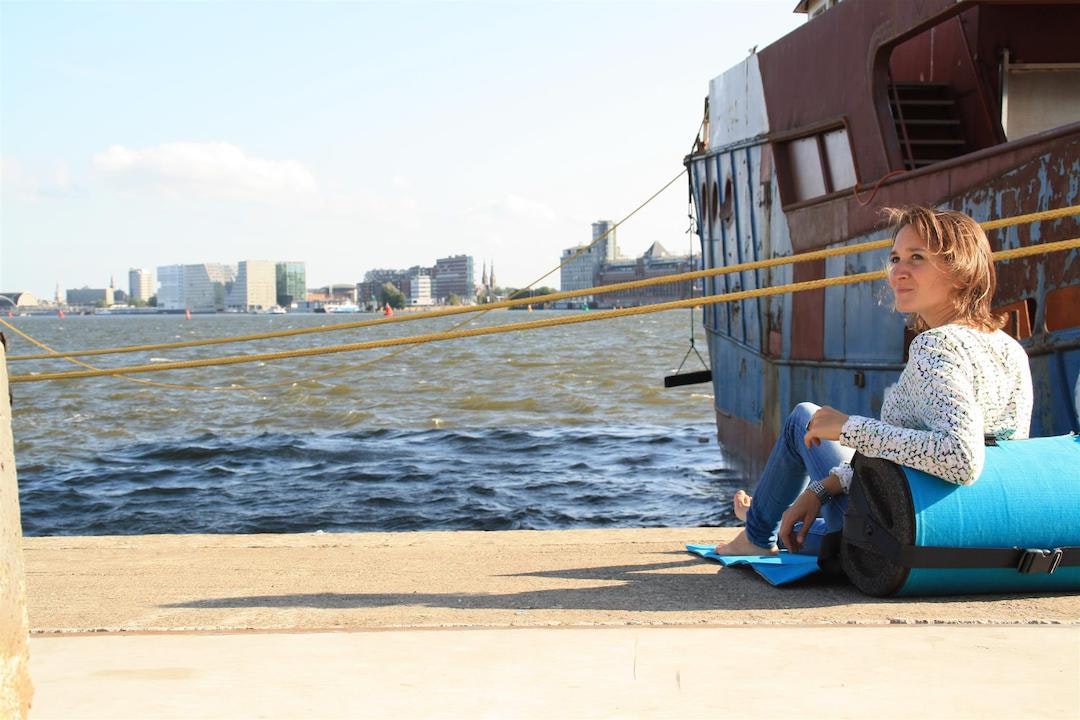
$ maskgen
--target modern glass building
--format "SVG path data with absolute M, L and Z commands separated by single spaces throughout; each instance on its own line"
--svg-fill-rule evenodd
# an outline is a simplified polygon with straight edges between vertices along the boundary
M 596 222 L 592 223 L 592 235 L 594 243 L 599 239 L 595 246 L 603 262 L 614 262 L 621 258 L 617 244 L 615 223 L 610 220 L 601 220 Z
M 296 303 L 304 302 L 306 298 L 306 270 L 305 263 L 300 261 L 288 261 L 276 263 L 276 303 L 285 309 Z

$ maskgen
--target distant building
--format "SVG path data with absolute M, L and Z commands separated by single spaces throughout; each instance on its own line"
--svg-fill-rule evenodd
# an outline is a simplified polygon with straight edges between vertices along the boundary
M 350 283 L 340 283 L 328 286 L 328 291 L 330 295 L 334 300 L 339 301 L 356 302 L 357 298 L 355 285 Z
M 66 290 L 66 303 L 70 306 L 100 306 L 107 307 L 114 304 L 113 292 L 113 288 L 92 288 L 84 287 L 77 289 L 70 289 Z
M 225 309 L 227 292 L 235 280 L 236 270 L 235 266 L 215 263 L 159 266 L 157 270 L 158 289 L 156 294 L 158 307 L 169 310 L 189 310 L 193 312 L 219 312 Z
M 654 278 L 699 270 L 700 266 L 698 255 L 675 255 L 669 252 L 658 242 L 654 242 L 640 257 L 632 260 L 622 260 L 602 265 L 597 278 L 597 286 Z M 682 281 L 598 295 L 595 300 L 596 307 L 633 307 L 684 299 L 701 295 L 701 281 Z
M 366 280 L 357 283 L 355 289 L 358 305 L 373 307 L 377 303 L 379 298 L 378 289 L 382 284 Z
M 595 286 L 602 260 L 596 247 L 587 248 L 583 244 L 574 248 L 569 248 L 563 251 L 560 272 L 560 290 L 567 291 L 585 289 Z M 580 302 L 588 301 L 588 297 L 574 299 Z
M 451 294 L 457 295 L 464 303 L 471 303 L 475 300 L 476 288 L 473 257 L 466 255 L 456 255 L 437 259 L 435 266 L 431 269 L 432 285 L 432 294 L 439 302 L 446 302 Z
M 277 303 L 277 283 L 275 263 L 271 261 L 255 260 L 239 261 L 236 277 L 228 291 L 226 298 L 226 308 L 244 312 L 269 309 Z
M 184 288 L 185 308 L 195 312 L 219 312 L 225 309 L 225 303 L 228 287 L 234 282 L 236 275 L 236 267 L 230 264 L 206 263 L 184 266 Z
M 616 239 L 614 222 L 599 221 L 592 224 L 592 236 L 595 244 L 579 246 L 563 250 L 560 283 L 562 291 L 578 290 L 617 283 L 651 278 L 699 269 L 698 257 L 690 255 L 674 255 L 655 242 L 640 258 L 625 258 L 620 255 Z M 601 307 L 636 306 L 692 297 L 691 293 L 699 293 L 699 283 L 684 282 L 643 288 L 614 294 L 591 295 L 560 301 L 559 306 L 576 307 L 584 303 Z
M 306 268 L 304 262 L 292 261 L 278 262 L 275 267 L 276 271 L 276 305 L 287 308 L 306 299 Z
M 410 288 L 408 296 L 408 304 L 411 306 L 429 306 L 433 304 L 431 289 L 432 285 L 432 278 L 428 275 L 417 272 L 410 277 Z
M 594 244 L 577 246 L 563 251 L 560 273 L 560 287 L 563 291 L 584 289 L 595 286 L 602 266 L 606 263 L 616 262 L 620 260 L 617 243 L 615 225 L 612 221 L 603 220 L 592 223 L 592 237 Z M 592 295 L 571 300 L 569 304 L 573 305 L 592 301 Z
M 17 292 L 0 292 L 0 314 L 14 307 L 35 307 L 41 304 L 39 300 L 32 293 L 15 291 Z
M 372 304 L 378 304 L 380 296 L 380 290 L 385 283 L 389 282 L 408 298 L 411 292 L 411 277 L 420 266 L 415 266 L 411 270 L 377 269 L 371 270 L 365 273 L 364 281 L 356 285 L 356 290 L 358 297 L 357 303 Z
M 620 258 L 617 242 L 616 233 L 616 226 L 614 222 L 609 220 L 603 220 L 592 223 L 592 238 L 594 242 L 599 240 L 594 247 L 598 249 L 600 257 L 602 257 L 604 262 L 612 262 Z
M 503 299 L 505 299 L 505 296 L 499 296 L 497 283 L 494 266 L 492 261 L 489 272 L 487 262 L 484 262 L 481 281 L 475 292 L 476 296 L 483 302 L 487 303 Z
M 592 223 L 592 239 L 595 244 L 577 246 L 563 251 L 560 273 L 560 288 L 564 291 L 585 289 L 595 286 L 602 266 L 606 263 L 616 262 L 619 258 L 615 227 L 612 221 L 603 220 Z M 592 296 L 584 296 L 567 301 L 568 306 L 592 301 Z
M 131 302 L 140 301 L 148 301 L 154 294 L 154 282 L 153 273 L 146 269 L 138 268 L 133 268 L 129 270 L 129 284 L 128 295 Z
M 408 298 L 413 295 L 413 284 L 417 282 L 417 278 L 426 278 L 429 285 L 428 295 L 431 296 L 431 290 L 432 274 L 433 268 L 429 266 L 423 266 L 415 265 L 404 271 L 401 283 L 398 287 L 401 292 Z
M 327 286 L 308 290 L 305 297 L 308 303 L 357 303 L 357 286 L 353 284 L 334 284 Z
M 183 298 L 184 265 L 171 265 L 169 266 L 158 266 L 157 271 L 158 288 L 156 293 L 158 307 L 171 310 L 184 309 Z

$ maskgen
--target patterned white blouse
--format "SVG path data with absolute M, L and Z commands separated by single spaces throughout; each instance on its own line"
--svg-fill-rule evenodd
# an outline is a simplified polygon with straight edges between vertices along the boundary
M 1032 383 L 1027 355 L 1020 344 L 1002 331 L 987 333 L 963 325 L 949 324 L 920 333 L 910 345 L 908 362 L 896 384 L 886 390 L 879 420 L 853 415 L 844 423 L 838 442 L 871 457 L 884 458 L 961 485 L 973 484 L 981 471 L 985 460 L 984 435 L 994 435 L 997 439 L 1028 438 L 1033 402 Z M 832 470 L 847 492 L 853 471 L 846 462 Z

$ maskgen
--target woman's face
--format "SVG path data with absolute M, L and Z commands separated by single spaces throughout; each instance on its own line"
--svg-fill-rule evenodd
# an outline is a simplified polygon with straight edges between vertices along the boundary
M 937 327 L 948 322 L 956 311 L 950 299 L 957 288 L 928 249 L 927 243 L 912 226 L 906 225 L 897 234 L 889 259 L 889 284 L 894 294 L 896 310 L 903 313 L 916 313 L 930 327 Z

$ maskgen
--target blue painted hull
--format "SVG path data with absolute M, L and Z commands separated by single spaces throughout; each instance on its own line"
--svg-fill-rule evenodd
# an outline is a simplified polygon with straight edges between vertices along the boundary
M 886 387 L 895 381 L 903 367 L 907 342 L 903 317 L 892 310 L 885 281 L 824 289 L 816 312 L 813 305 L 796 307 L 791 294 L 707 306 L 704 321 L 713 379 L 718 436 L 726 454 L 749 479 L 755 479 L 789 409 L 804 400 L 830 405 L 851 414 L 878 416 Z M 705 268 L 715 268 L 795 253 L 786 214 L 780 207 L 776 188 L 761 180 L 769 146 L 762 140 L 687 158 Z M 1080 326 L 1047 330 L 1046 298 L 1055 291 L 1080 284 L 1080 253 L 1072 251 L 1000 265 L 996 305 L 1027 301 L 1035 308 L 1029 321 L 1036 331 L 1021 341 L 1029 351 L 1035 391 L 1035 405 L 1031 431 L 1033 437 L 1080 431 L 1074 397 L 1080 365 Z M 961 209 L 980 221 L 1080 203 L 1080 127 L 1073 137 L 1054 142 L 1032 159 L 1011 169 L 1015 183 L 998 175 L 961 193 L 942 197 L 930 193 L 942 183 L 911 182 L 890 192 L 888 204 L 920 203 Z M 780 285 L 805 279 L 793 265 L 706 278 L 704 292 L 709 295 Z M 1080 236 L 1076 217 L 989 233 L 995 250 Z M 887 249 L 827 259 L 822 274 L 829 277 L 883 269 Z M 849 245 L 889 237 L 886 228 L 842 237 L 842 220 L 839 236 L 818 246 Z M 816 354 L 799 350 L 815 334 L 820 346 Z M 833 199 L 839 217 L 851 200 Z M 727 218 L 716 219 L 713 207 L 727 208 Z M 715 204 L 706 196 L 709 187 L 719 189 Z M 1056 280 L 1048 281 L 1050 263 L 1057 269 Z M 954 165 L 941 173 L 965 172 Z

